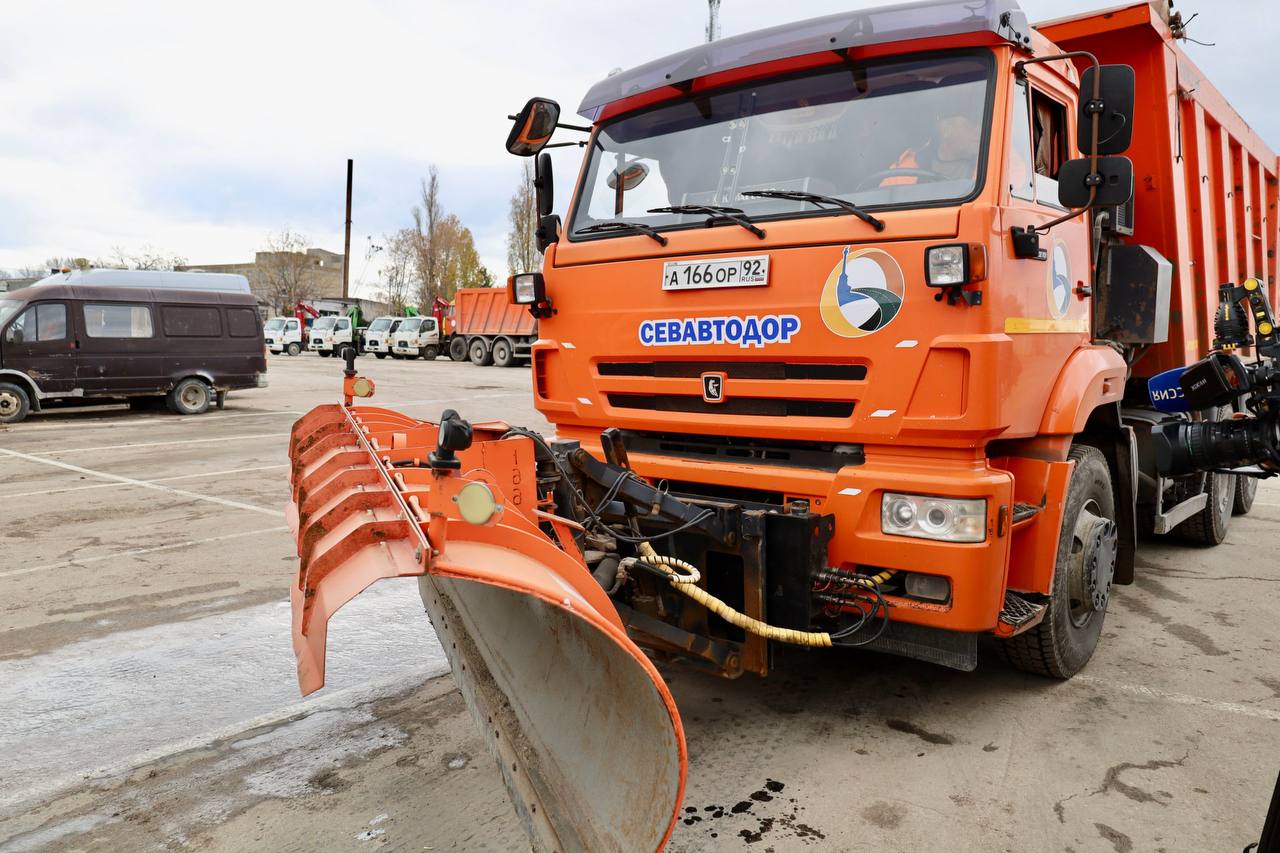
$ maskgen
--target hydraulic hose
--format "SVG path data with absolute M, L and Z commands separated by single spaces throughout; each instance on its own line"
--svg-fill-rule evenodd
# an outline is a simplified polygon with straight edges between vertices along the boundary
M 656 569 L 666 575 L 674 588 L 736 627 L 769 640 L 809 647 L 829 647 L 833 646 L 830 634 L 826 632 L 808 632 L 772 626 L 737 611 L 696 584 L 700 577 L 699 571 L 689 563 L 673 558 L 659 556 L 648 542 L 641 542 L 637 545 L 641 553 L 639 562 Z

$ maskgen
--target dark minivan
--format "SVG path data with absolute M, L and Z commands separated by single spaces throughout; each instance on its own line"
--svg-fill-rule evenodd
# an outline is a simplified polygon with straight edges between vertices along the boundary
M 137 408 L 163 399 L 170 409 L 180 414 L 201 414 L 231 390 L 266 386 L 266 359 L 262 328 L 255 297 L 248 293 L 131 287 L 42 284 L 0 295 L 0 424 L 20 422 L 32 410 L 38 411 L 49 401 L 67 398 L 126 398 Z

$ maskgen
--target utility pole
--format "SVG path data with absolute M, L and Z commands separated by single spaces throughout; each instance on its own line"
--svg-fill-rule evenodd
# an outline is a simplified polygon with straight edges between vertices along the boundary
M 342 299 L 349 298 L 349 279 L 350 257 L 352 193 L 353 173 L 353 159 L 347 159 L 346 183 L 345 230 L 343 264 Z
M 711 42 L 716 40 L 720 37 L 719 14 L 719 8 L 722 0 L 708 0 L 709 12 L 709 18 L 706 30 L 707 42 Z

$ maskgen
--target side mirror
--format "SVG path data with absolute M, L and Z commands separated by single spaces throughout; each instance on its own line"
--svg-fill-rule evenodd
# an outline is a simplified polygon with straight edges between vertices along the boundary
M 555 130 L 560 114 L 560 106 L 553 100 L 542 98 L 534 98 L 529 100 L 521 111 L 514 117 L 513 126 L 506 143 L 508 152 L 517 156 L 532 156 L 540 152 L 550 140 Z
M 1091 172 L 1091 159 L 1087 157 L 1068 161 L 1062 164 L 1058 176 L 1059 204 L 1070 209 L 1084 208 L 1089 204 L 1091 187 L 1096 187 L 1097 191 L 1093 201 L 1093 207 L 1105 207 L 1122 205 L 1129 201 L 1133 194 L 1134 178 L 1132 162 L 1125 156 L 1105 156 L 1097 158 L 1097 174 Z
M 1092 121 L 1094 113 L 1098 114 L 1098 155 L 1121 154 L 1129 148 L 1131 143 L 1135 102 L 1135 71 L 1129 65 L 1101 65 L 1096 68 L 1092 66 L 1085 69 L 1081 78 L 1077 127 L 1077 147 L 1083 154 L 1092 152 Z M 1092 100 L 1095 75 L 1100 73 L 1098 101 Z
M 540 217 L 545 217 L 551 214 L 554 204 L 554 190 L 553 169 L 550 155 L 544 152 L 539 155 L 535 163 L 534 187 L 538 212 Z

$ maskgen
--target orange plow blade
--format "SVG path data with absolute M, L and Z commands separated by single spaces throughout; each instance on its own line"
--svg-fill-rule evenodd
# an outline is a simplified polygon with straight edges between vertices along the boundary
M 336 611 L 374 581 L 389 577 L 417 577 L 425 609 L 451 664 L 453 676 L 495 756 L 521 823 L 536 851 L 643 851 L 663 849 L 677 818 L 688 764 L 683 733 L 672 696 L 651 662 L 629 638 L 609 598 L 592 577 L 566 528 L 539 511 L 534 446 L 528 437 L 508 434 L 505 424 L 478 424 L 466 447 L 434 456 L 441 428 L 388 410 L 361 406 L 320 406 L 295 423 L 290 442 L 292 499 L 288 515 L 298 543 L 300 570 L 292 589 L 294 646 L 303 694 L 323 687 L 327 622 Z

